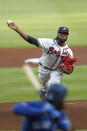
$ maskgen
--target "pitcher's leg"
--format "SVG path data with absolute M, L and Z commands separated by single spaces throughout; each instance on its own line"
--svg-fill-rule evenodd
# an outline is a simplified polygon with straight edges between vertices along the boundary
M 48 73 L 43 74 L 45 73 L 39 73 L 38 75 L 41 83 L 40 94 L 41 100 L 46 100 L 47 92 L 47 81 L 49 80 L 50 76 L 50 74 Z
M 60 83 L 63 75 L 63 73 L 59 71 L 52 71 L 50 75 L 50 77 L 49 82 L 48 80 L 49 85 L 53 83 Z
M 41 87 L 40 90 L 40 94 L 41 100 L 45 101 L 47 97 L 47 94 L 45 90 L 43 91 Z

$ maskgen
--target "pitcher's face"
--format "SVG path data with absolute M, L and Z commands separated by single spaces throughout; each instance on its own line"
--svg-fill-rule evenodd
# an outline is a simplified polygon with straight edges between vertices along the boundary
M 62 33 L 58 33 L 57 36 L 60 43 L 65 42 L 67 40 L 68 36 L 68 34 L 64 32 L 60 32 Z

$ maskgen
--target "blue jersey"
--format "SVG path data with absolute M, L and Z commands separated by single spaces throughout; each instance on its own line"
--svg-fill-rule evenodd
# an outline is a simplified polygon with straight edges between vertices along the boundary
M 15 105 L 13 109 L 13 112 L 16 114 L 25 116 L 25 119 L 23 124 L 22 131 L 55 131 L 59 129 L 61 129 L 63 131 L 68 131 L 68 129 L 70 125 L 70 121 L 69 121 L 65 112 L 56 110 L 54 106 L 48 103 L 41 101 L 31 101 L 33 102 L 25 103 L 20 103 Z

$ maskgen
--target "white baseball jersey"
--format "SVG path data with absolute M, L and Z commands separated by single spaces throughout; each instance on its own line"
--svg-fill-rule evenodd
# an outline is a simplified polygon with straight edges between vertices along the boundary
M 69 55 L 70 59 L 71 58 L 73 57 L 73 53 L 71 49 L 69 48 L 67 44 L 66 45 L 62 47 L 57 44 L 56 40 L 43 38 L 38 38 L 38 41 L 39 47 L 43 48 L 43 53 L 41 57 L 39 62 L 44 66 L 50 68 L 50 69 L 54 69 L 58 68 L 62 60 L 62 57 L 60 56 L 65 56 Z

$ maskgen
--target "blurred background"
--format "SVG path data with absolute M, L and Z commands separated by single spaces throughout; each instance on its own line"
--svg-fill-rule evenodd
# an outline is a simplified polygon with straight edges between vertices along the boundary
M 0 0 L 0 27 L 1 25 L 0 32 L 0 47 L 4 47 L 5 48 L 10 47 L 8 48 L 15 47 L 24 47 L 28 46 L 16 33 L 9 30 L 7 26 L 6 25 L 7 20 L 11 19 L 13 21 L 24 31 L 35 37 L 44 37 L 55 38 L 56 34 L 57 31 L 59 26 L 66 26 L 68 27 L 70 31 L 70 35 L 68 41 L 69 44 L 70 42 L 70 45 L 75 46 L 82 45 L 80 46 L 87 45 L 87 39 L 86 35 L 87 31 L 87 25 L 86 27 L 87 21 L 87 0 L 61 0 L 63 1 L 57 0 Z
M 0 48 L 1 56 L 2 56 L 0 61 L 2 62 L 4 55 L 3 57 L 3 52 L 8 54 L 7 49 L 11 50 L 12 48 L 16 51 L 16 48 L 34 48 L 36 47 L 30 45 L 25 41 L 16 33 L 13 30 L 9 29 L 6 23 L 10 19 L 18 25 L 21 30 L 30 35 L 37 38 L 39 37 L 48 38 L 55 38 L 59 26 L 65 26 L 69 28 L 70 34 L 67 43 L 69 43 L 69 46 L 73 46 L 77 47 L 80 46 L 80 48 L 85 47 L 85 51 L 86 53 L 87 39 L 87 0 L 0 0 Z M 5 68 L 4 65 L 0 69 L 0 103 L 7 102 L 26 101 L 31 100 L 35 100 L 40 99 L 38 94 L 36 92 L 32 87 L 32 86 L 27 79 L 21 67 L 10 67 L 5 62 Z M 72 100 L 78 100 L 87 99 L 87 70 L 87 66 L 85 65 L 77 66 L 75 66 L 75 71 L 70 75 L 64 75 L 62 82 L 64 82 L 68 87 L 69 91 L 69 95 L 67 99 Z M 37 67 L 32 68 L 37 76 Z M 13 60 L 15 56 L 16 55 L 10 54 L 10 55 L 13 56 Z M 81 53 L 77 55 L 81 56 L 80 55 Z M 10 63 L 12 62 L 11 60 Z

